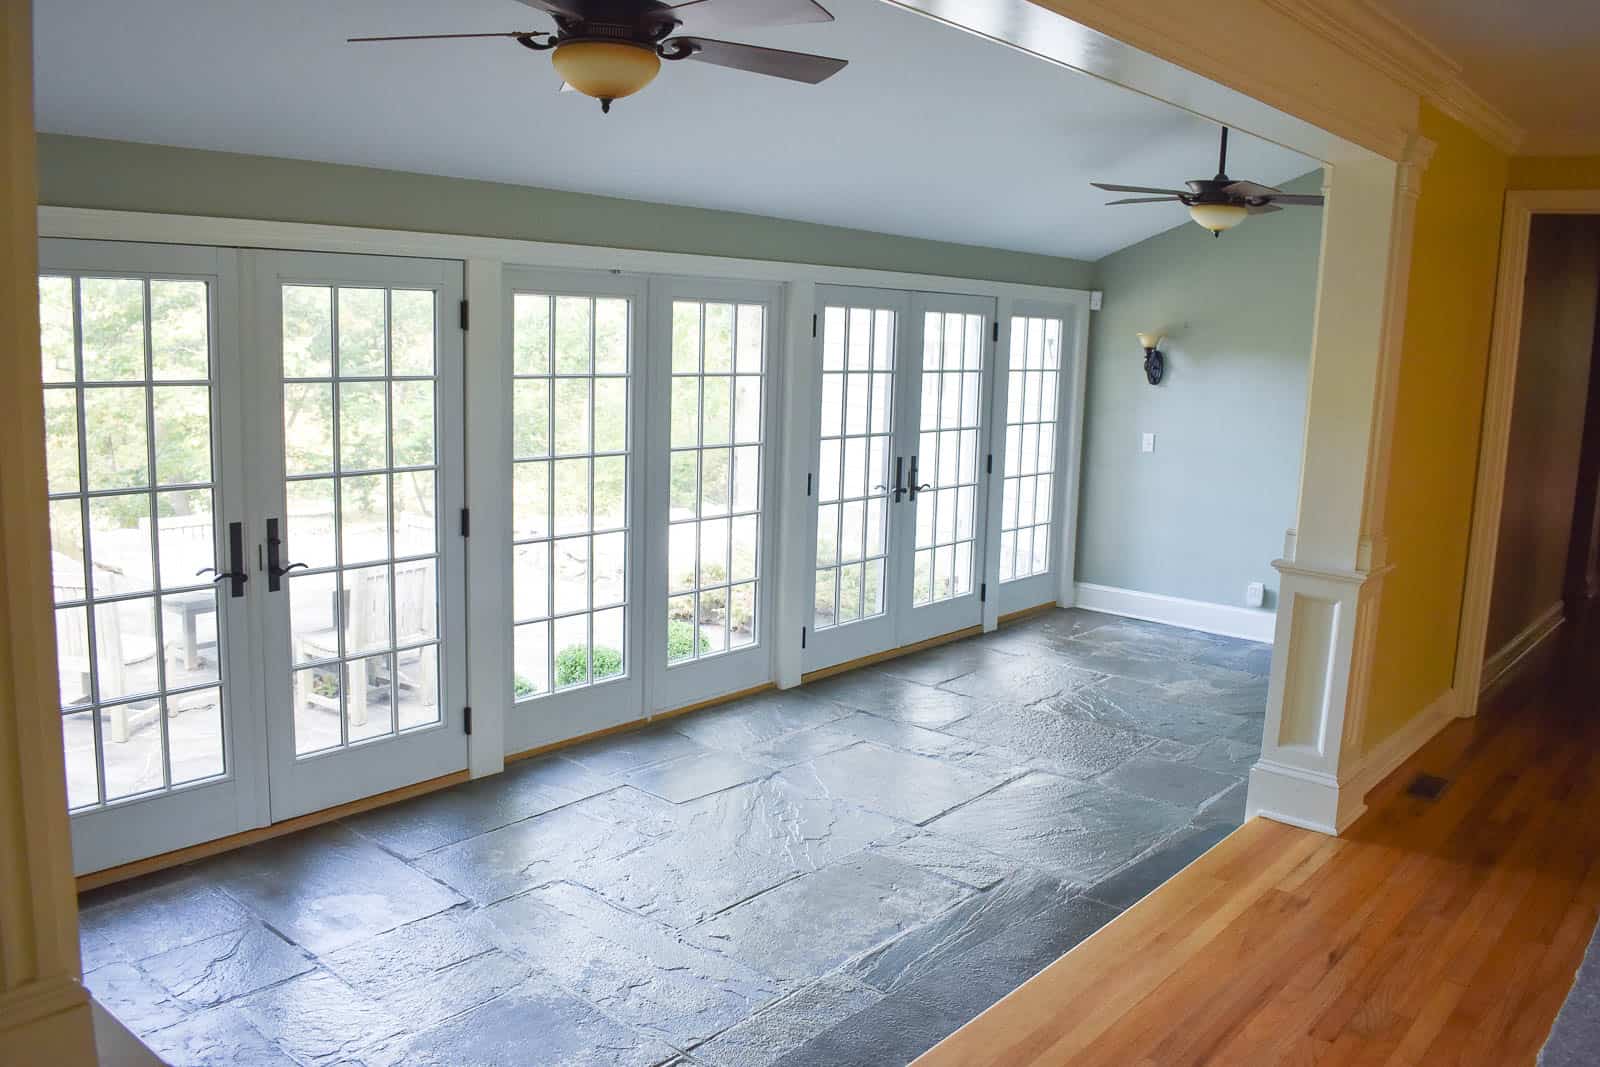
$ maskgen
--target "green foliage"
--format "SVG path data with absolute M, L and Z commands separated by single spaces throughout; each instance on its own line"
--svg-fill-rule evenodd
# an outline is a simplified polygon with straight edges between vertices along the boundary
M 587 648 L 575 645 L 564 649 L 556 656 L 556 683 L 559 688 L 585 681 L 587 667 Z M 620 652 L 613 648 L 599 646 L 594 649 L 594 679 L 600 680 L 621 674 L 622 660 Z
M 684 620 L 669 619 L 667 630 L 667 649 L 669 662 L 688 657 L 695 646 L 695 629 L 692 623 Z M 709 641 L 702 637 L 699 640 L 699 650 L 702 654 L 710 649 Z

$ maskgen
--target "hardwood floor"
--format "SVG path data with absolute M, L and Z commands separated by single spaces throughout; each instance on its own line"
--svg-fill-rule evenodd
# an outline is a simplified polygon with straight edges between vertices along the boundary
M 969 1065 L 1390 1064 L 1532 1064 L 1564 999 L 1596 923 L 1600 890 L 1600 647 L 1591 630 L 1588 638 L 1570 635 L 1566 670 L 1473 719 L 1453 724 L 1369 797 L 1369 811 L 1343 838 L 1333 839 L 1261 819 L 1253 820 L 1144 900 L 918 1060 L 918 1067 Z M 1421 771 L 1450 780 L 1437 800 L 1412 796 L 1404 788 Z

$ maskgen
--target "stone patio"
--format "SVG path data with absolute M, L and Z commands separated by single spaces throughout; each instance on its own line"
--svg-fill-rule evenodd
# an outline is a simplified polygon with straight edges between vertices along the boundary
M 82 936 L 86 982 L 105 1006 L 172 1064 L 472 1065 L 481 1064 L 893 1065 L 908 1062 L 1118 914 L 1241 823 L 1245 777 L 1261 742 L 1269 647 L 1070 609 L 785 693 L 769 693 L 509 767 L 505 774 L 83 896 Z

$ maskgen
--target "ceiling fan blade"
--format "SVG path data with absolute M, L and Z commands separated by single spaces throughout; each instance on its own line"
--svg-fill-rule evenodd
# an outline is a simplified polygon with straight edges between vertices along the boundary
M 1281 190 L 1249 181 L 1235 181 L 1223 187 L 1222 191 L 1231 196 L 1251 198 L 1267 198 L 1276 199 L 1285 195 Z
M 1162 202 L 1182 202 L 1178 196 L 1159 196 L 1157 197 L 1128 198 L 1107 202 L 1106 206 Z
M 1326 201 L 1322 195 L 1296 194 L 1277 194 L 1272 199 L 1273 203 L 1284 205 L 1320 206 Z
M 1117 192 L 1146 193 L 1179 196 L 1183 191 L 1163 188 L 1143 187 L 1113 184 L 1097 182 L 1090 182 L 1092 186 L 1106 191 Z
M 1254 215 L 1281 211 L 1283 209 L 1273 203 L 1253 205 L 1246 206 L 1247 214 Z
M 577 0 L 518 0 L 523 4 L 551 15 L 569 19 L 581 20 L 585 17 L 582 3 Z
M 813 84 L 818 83 L 837 73 L 847 65 L 847 60 L 697 37 L 675 37 L 663 42 L 663 48 L 693 48 L 692 53 L 685 58 L 715 65 Z
M 396 41 L 435 40 L 485 38 L 519 38 L 533 36 L 547 36 L 546 31 L 509 31 L 490 33 L 460 33 L 355 37 L 346 39 L 348 43 L 389 42 Z
M 833 21 L 832 13 L 814 0 L 684 0 L 668 6 L 673 15 L 697 31 L 705 30 L 720 32 L 760 27 L 828 22 Z

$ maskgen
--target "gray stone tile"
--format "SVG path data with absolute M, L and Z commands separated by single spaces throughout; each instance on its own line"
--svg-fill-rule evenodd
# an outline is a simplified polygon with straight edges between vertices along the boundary
M 1259 758 L 1260 748 L 1258 743 L 1239 741 L 1224 737 L 1195 744 L 1187 744 L 1163 739 L 1144 751 L 1141 755 L 1188 765 L 1242 779 L 1247 776 L 1250 769 Z
M 633 730 L 613 736 L 595 740 L 564 750 L 562 756 L 597 774 L 619 776 L 639 767 L 702 752 L 705 748 L 670 726 L 652 726 Z
M 405 986 L 424 980 L 438 971 L 493 951 L 496 947 L 492 929 L 475 911 L 457 908 L 401 927 L 321 957 L 322 964 L 355 989 L 380 1000 Z
M 771 771 L 770 767 L 727 752 L 708 751 L 652 765 L 629 772 L 624 779 L 634 787 L 673 803 L 681 803 L 767 776 Z
M 223 857 L 211 874 L 216 884 L 286 936 L 314 953 L 328 952 L 461 903 L 461 897 L 350 830 L 335 824 L 287 836 Z
M 588 887 L 615 904 L 681 930 L 799 874 L 801 869 L 791 861 L 750 851 L 709 835 L 684 832 L 661 838 L 619 856 L 602 858 L 566 873 L 565 879 Z
M 129 1030 L 137 1034 L 146 1034 L 184 1021 L 190 1015 L 186 1008 L 131 963 L 114 962 L 84 973 L 84 985 L 99 1004 L 113 1015 Z
M 804 790 L 827 796 L 838 796 L 860 806 L 913 823 L 922 823 L 967 801 L 1006 780 L 1004 774 L 982 773 L 951 763 L 864 742 L 819 757 L 781 772 L 780 777 Z
M 1231 832 L 1232 827 L 1211 827 L 1184 831 L 1166 842 L 1128 867 L 1088 888 L 1085 895 L 1119 909 L 1126 909 L 1153 891 L 1219 842 Z
M 1248 792 L 1248 781 L 1243 781 L 1204 806 L 1193 820 L 1196 826 L 1223 826 L 1230 830 L 1242 825 L 1245 820 L 1246 804 Z
M 1015 927 L 1034 929 L 1036 937 L 1045 937 L 1048 919 L 1073 897 L 1075 885 L 1044 874 L 1029 874 L 1012 879 L 960 902 L 955 907 L 847 964 L 844 972 L 883 992 L 893 993 L 923 977 L 948 966 L 974 948 Z
M 1099 781 L 1122 791 L 1181 807 L 1197 809 L 1239 782 L 1238 778 L 1186 764 L 1139 755 L 1099 777 Z
M 374 1001 L 358 993 L 326 971 L 315 971 L 262 990 L 235 1002 L 256 1029 L 304 1064 L 336 1063 L 359 1057 L 364 1049 L 404 1032 L 406 1024 Z
M 996 649 L 981 640 L 963 640 L 924 651 L 894 658 L 877 664 L 875 669 L 887 675 L 926 685 L 936 685 L 983 668 L 1014 669 L 1019 663 L 1014 655 Z
M 392 1015 L 404 1021 L 408 1030 L 419 1029 L 465 1013 L 518 987 L 534 974 L 532 967 L 525 961 L 500 950 L 496 950 L 438 969 L 424 978 L 395 986 L 377 999 Z
M 684 805 L 680 812 L 686 832 L 719 847 L 738 846 L 779 860 L 803 870 L 811 870 L 857 852 L 872 843 L 900 834 L 904 824 L 835 797 L 821 796 L 776 777 L 727 790 Z
M 938 728 L 971 714 L 982 706 L 982 701 L 945 689 L 915 683 L 869 668 L 847 672 L 806 686 L 805 690 L 851 708 L 925 727 Z
M 880 993 L 850 978 L 836 974 L 826 976 L 773 1004 L 693 1050 L 694 1059 L 711 1067 L 768 1067 L 841 1021 L 863 1010 L 882 997 Z
M 1214 637 L 1212 647 L 1191 658 L 1197 663 L 1245 673 L 1264 679 L 1269 676 L 1273 649 L 1272 644 L 1221 637 Z
M 1154 738 L 1127 730 L 1064 714 L 1041 705 L 996 704 L 949 727 L 952 732 L 1009 749 L 1034 765 L 1058 774 L 1075 777 L 1087 777 L 1099 774 L 1125 761 L 1152 743 Z
M 705 710 L 673 720 L 676 728 L 706 747 L 742 754 L 769 743 L 789 733 L 817 726 L 845 715 L 850 709 L 812 695 L 803 688 L 785 691 L 766 693 L 730 704 Z
M 907 1064 L 962 1025 L 965 1020 L 944 1006 L 921 997 L 897 995 L 887 997 L 848 1017 L 777 1061 L 777 1067 L 894 1067 Z
M 782 885 L 717 916 L 696 928 L 694 935 L 792 988 L 829 972 L 852 957 L 931 917 L 971 893 L 967 888 L 880 855 L 866 853 L 833 864 Z
M 918 755 L 949 761 L 969 770 L 1005 777 L 1020 775 L 1025 769 L 1023 758 L 1000 755 L 988 745 L 956 734 L 929 729 L 898 720 L 860 712 L 856 712 L 825 725 L 790 735 L 755 752 L 756 757 L 788 767 L 833 752 L 864 740 Z
M 80 913 L 80 927 L 85 940 L 94 940 L 97 960 L 117 959 L 136 960 L 247 925 L 253 919 L 247 910 L 221 891 L 206 877 L 192 875 L 156 884 L 151 888 L 119 894 L 102 903 L 88 903 Z
M 140 1036 L 147 1046 L 171 1067 L 300 1067 L 295 1060 L 256 1029 L 250 1019 L 234 1005 L 225 1005 L 190 1016 L 176 1025 Z
M 346 819 L 343 824 L 405 858 L 413 858 L 424 853 L 613 788 L 616 782 L 562 759 L 548 758 L 509 766 L 503 774 L 479 779 Z
M 870 850 L 895 860 L 964 884 L 976 889 L 987 889 L 1019 870 L 1020 865 L 1015 861 L 950 837 L 924 830 L 911 830 L 889 841 L 870 846 Z
M 1216 651 L 1218 638 L 1211 634 L 1139 620 L 1118 618 L 1113 621 L 1075 633 L 1071 643 L 1057 647 L 1071 655 L 1076 650 L 1090 646 L 1101 653 L 1159 660 L 1179 659 L 1193 661 L 1196 657 Z
M 639 848 L 650 840 L 642 835 L 591 817 L 572 805 L 495 830 L 420 857 L 415 865 L 479 904 L 486 904 L 564 877 L 567 873 Z
M 648 837 L 658 837 L 674 832 L 681 827 L 681 819 L 677 805 L 628 785 L 623 785 L 608 791 L 576 802 L 566 809 L 617 828 Z
M 429 1029 L 389 1043 L 365 1057 L 370 1067 L 518 1067 L 535 1063 L 573 1067 L 604 1064 L 619 1067 L 652 1067 L 672 1060 L 673 1048 L 621 1024 L 542 977 L 536 977 L 506 994 Z
M 585 888 L 557 882 L 487 908 L 485 914 L 510 946 L 563 986 L 633 1027 L 682 1049 L 724 1030 L 781 992 L 778 984 L 740 961 L 684 939 L 666 926 L 613 907 Z
M 1103 687 L 1112 698 L 1125 706 L 1138 707 L 1141 702 L 1185 707 L 1197 712 L 1247 717 L 1258 721 L 1254 736 L 1244 735 L 1243 740 L 1260 741 L 1259 721 L 1264 719 L 1268 686 L 1266 679 L 1212 667 L 1190 664 L 1180 677 L 1160 683 L 1124 678 L 1108 678 Z M 1219 729 L 1218 733 L 1227 720 L 1218 718 Z
M 143 961 L 140 966 L 178 1001 L 191 1009 L 209 1007 L 312 970 L 314 964 L 304 953 L 265 926 L 258 923 L 176 948 Z
M 1080 782 L 1037 771 L 932 822 L 931 829 L 1014 858 L 1027 865 L 1085 884 L 1104 877 L 1186 822 L 1190 814 L 1183 809 L 1112 790 L 1096 784 Z
M 1204 703 L 1199 699 L 1165 698 L 1161 687 L 1132 683 L 1125 679 L 1110 679 L 1100 684 L 1081 688 L 1041 702 L 1036 707 L 1070 718 L 1139 733 L 1150 737 L 1196 745 L 1238 734 L 1243 723 L 1238 717 Z
M 1013 704 L 1024 705 L 1060 696 L 1077 688 L 1102 680 L 1105 675 L 1057 661 L 1060 657 L 1049 657 L 1050 662 L 1041 662 L 1041 658 L 1021 660 L 1023 666 L 1010 665 L 986 667 L 943 683 L 943 688 L 988 702 L 1004 701 Z

